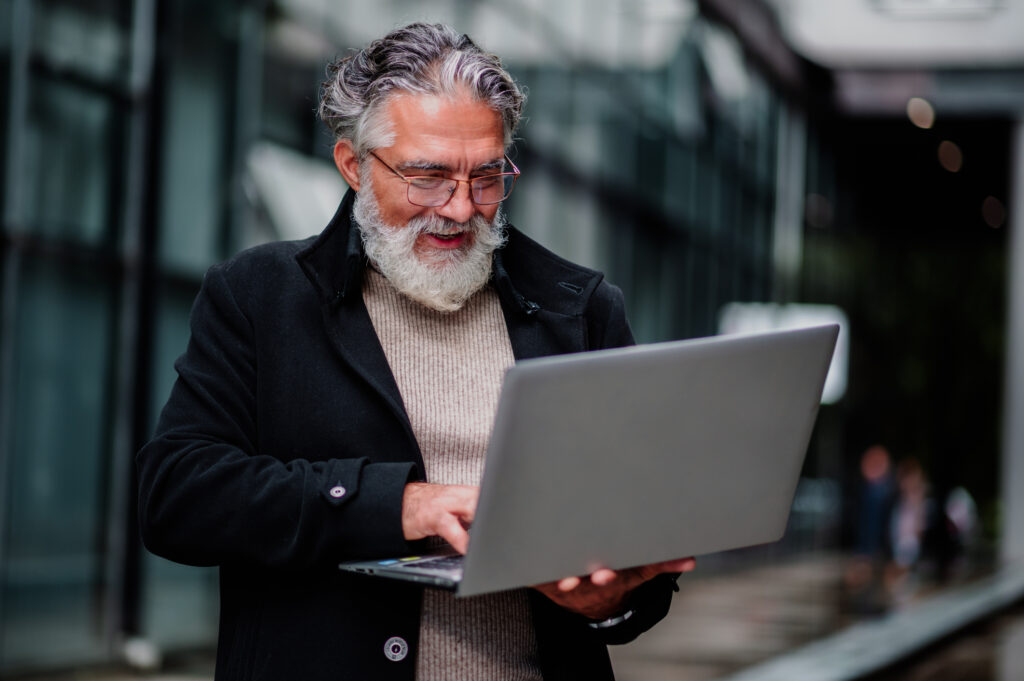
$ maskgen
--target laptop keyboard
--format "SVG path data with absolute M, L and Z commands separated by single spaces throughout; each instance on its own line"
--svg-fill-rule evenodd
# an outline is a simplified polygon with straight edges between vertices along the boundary
M 425 559 L 414 564 L 418 567 L 428 567 L 432 569 L 453 569 L 462 567 L 463 555 L 452 555 L 450 556 L 439 556 Z

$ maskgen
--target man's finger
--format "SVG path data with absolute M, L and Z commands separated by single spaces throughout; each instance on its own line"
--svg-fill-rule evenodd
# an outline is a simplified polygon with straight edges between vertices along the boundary
M 475 493 L 474 495 L 461 499 L 462 504 L 450 510 L 457 515 L 459 519 L 465 526 L 469 526 L 474 519 L 477 500 Z
M 590 576 L 590 581 L 597 586 L 604 586 L 609 584 L 616 579 L 618 575 L 615 571 L 606 568 L 602 568 L 593 572 Z
M 692 557 L 681 559 L 671 561 L 667 561 L 658 565 L 659 569 L 659 572 L 689 572 L 694 570 L 696 566 L 696 560 Z
M 581 582 L 580 577 L 573 576 L 562 579 L 558 582 L 557 586 L 560 591 L 567 592 L 576 588 Z
M 689 572 L 695 569 L 696 563 L 694 557 L 674 560 L 638 567 L 641 578 L 646 581 L 660 574 L 671 572 Z
M 416 482 L 406 484 L 403 498 L 402 517 L 403 533 L 406 539 L 416 540 L 431 536 L 440 536 L 464 552 L 468 545 L 468 535 L 464 532 L 474 518 L 478 492 L 474 487 L 442 485 Z M 459 526 L 458 530 L 450 529 L 444 525 L 451 522 Z
M 462 524 L 455 516 L 446 514 L 441 519 L 436 530 L 438 535 L 444 539 L 456 549 L 460 554 L 465 554 L 468 549 L 469 536 Z

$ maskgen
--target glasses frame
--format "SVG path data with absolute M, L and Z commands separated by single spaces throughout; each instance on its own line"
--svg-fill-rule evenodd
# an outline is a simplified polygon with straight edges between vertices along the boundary
M 464 180 L 448 177 L 442 177 L 430 175 L 404 175 L 382 159 L 373 150 L 367 153 L 374 158 L 405 183 L 407 187 L 407 200 L 410 204 L 421 207 L 439 208 L 448 204 L 457 192 L 460 184 L 464 183 L 469 185 L 469 199 L 475 205 L 497 205 L 506 200 L 511 194 L 521 172 L 507 154 L 503 154 L 503 158 L 512 167 L 512 172 L 494 173 Z M 425 205 L 412 201 L 409 194 L 411 190 L 413 181 L 418 178 L 441 179 L 456 183 L 449 193 L 448 198 L 442 203 L 435 205 Z M 472 182 L 479 180 L 499 176 L 512 176 L 512 184 L 501 200 L 493 202 L 477 202 L 473 195 Z

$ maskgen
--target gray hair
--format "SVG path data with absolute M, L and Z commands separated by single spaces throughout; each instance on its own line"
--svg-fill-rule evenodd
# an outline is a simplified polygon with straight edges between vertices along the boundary
M 525 96 L 495 55 L 484 52 L 468 37 L 443 24 L 414 23 L 395 30 L 356 53 L 328 64 L 327 79 L 322 85 L 318 114 L 332 132 L 336 140 L 350 140 L 360 158 L 374 148 L 391 145 L 392 135 L 389 122 L 382 114 L 389 98 L 402 93 L 453 96 L 467 90 L 473 98 L 485 103 L 502 117 L 505 147 L 509 146 L 521 116 Z

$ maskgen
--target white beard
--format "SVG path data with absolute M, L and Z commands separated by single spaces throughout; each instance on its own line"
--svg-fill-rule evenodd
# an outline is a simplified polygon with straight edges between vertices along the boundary
M 445 313 L 460 309 L 468 299 L 488 282 L 491 273 L 493 252 L 505 242 L 505 221 L 500 207 L 491 223 L 478 214 L 462 225 L 440 215 L 414 217 L 404 226 L 393 226 L 384 223 L 380 215 L 379 206 L 367 178 L 363 178 L 354 203 L 354 214 L 368 259 L 400 293 L 428 307 Z M 438 249 L 428 256 L 417 255 L 413 250 L 420 234 L 452 234 L 460 231 L 471 232 L 471 245 L 448 250 Z

